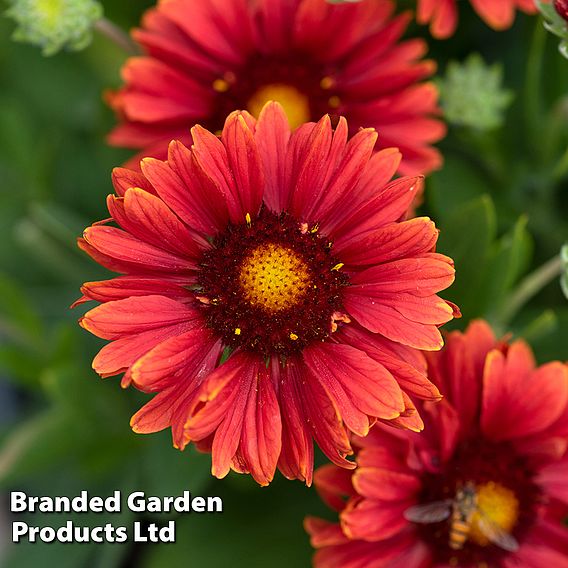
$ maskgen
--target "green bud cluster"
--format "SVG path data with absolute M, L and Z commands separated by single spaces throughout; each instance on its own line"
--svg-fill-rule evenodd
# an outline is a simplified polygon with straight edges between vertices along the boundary
M 446 118 L 451 124 L 469 127 L 484 131 L 499 127 L 504 122 L 504 112 L 513 99 L 513 93 L 503 87 L 503 74 L 501 65 L 487 65 L 479 54 L 472 54 L 462 63 L 453 61 L 449 63 L 444 78 L 438 82 L 441 95 L 441 104 Z
M 91 42 L 93 25 L 104 16 L 101 4 L 94 0 L 9 0 L 10 4 L 6 14 L 18 24 L 13 36 L 14 40 L 39 46 L 46 57 L 52 55 L 63 49 L 74 51 L 82 50 Z

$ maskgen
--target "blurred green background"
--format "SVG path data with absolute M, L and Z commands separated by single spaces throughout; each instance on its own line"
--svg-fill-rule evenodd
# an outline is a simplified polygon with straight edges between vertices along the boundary
M 126 56 L 101 36 L 84 52 L 43 58 L 37 49 L 10 42 L 12 22 L 0 19 L 0 491 L 24 490 L 33 495 L 77 495 L 83 488 L 96 495 L 107 495 L 120 488 L 124 495 L 136 490 L 155 495 L 176 495 L 189 488 L 194 494 L 222 496 L 226 510 L 220 515 L 178 516 L 176 544 L 79 545 L 47 544 L 8 546 L 10 538 L 7 499 L 0 508 L 0 567 L 141 567 L 146 568 L 206 566 L 309 566 L 311 551 L 301 523 L 305 514 L 329 515 L 313 491 L 279 476 L 269 488 L 259 488 L 250 478 L 233 474 L 221 482 L 209 476 L 210 458 L 191 450 L 181 453 L 172 448 L 169 432 L 145 437 L 131 433 L 128 420 L 146 398 L 133 390 L 121 391 L 118 379 L 99 380 L 89 362 L 102 344 L 76 325 L 81 310 L 69 311 L 83 281 L 105 278 L 105 272 L 77 250 L 75 240 L 85 226 L 106 216 L 105 196 L 112 191 L 109 172 L 130 154 L 105 146 L 105 136 L 114 120 L 102 101 L 102 90 L 119 85 L 119 69 Z M 540 361 L 567 358 L 568 306 L 555 276 L 528 304 L 516 309 L 515 299 L 522 299 L 527 276 L 557 254 L 568 236 L 568 62 L 558 54 L 555 38 L 548 36 L 537 19 L 520 15 L 512 31 L 492 33 L 464 6 L 459 34 L 449 42 L 431 42 L 431 54 L 438 62 L 441 77 L 449 60 L 462 60 L 476 51 L 488 62 L 502 64 L 505 87 L 515 95 L 500 127 L 487 131 L 455 125 L 441 146 L 446 158 L 445 168 L 429 178 L 423 213 L 432 216 L 442 229 L 439 250 L 455 258 L 459 278 L 446 296 L 460 305 L 465 317 L 454 324 L 461 328 L 473 317 L 485 316 L 502 332 L 510 331 L 531 340 Z M 149 1 L 108 0 L 104 4 L 107 17 L 126 29 L 135 25 Z M 75 515 L 79 525 L 129 525 L 135 520 L 168 521 L 168 515 L 138 518 L 125 512 L 123 516 Z M 27 520 L 31 525 L 63 523 L 68 517 L 33 516 Z M 425 29 L 412 28 L 408 34 L 427 37 Z

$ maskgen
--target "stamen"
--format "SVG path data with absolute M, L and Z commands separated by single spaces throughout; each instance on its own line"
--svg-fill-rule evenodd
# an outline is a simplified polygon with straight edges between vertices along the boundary
M 335 81 L 332 77 L 328 76 L 324 76 L 320 82 L 320 87 L 325 90 L 329 90 L 330 89 L 335 85 Z
M 334 333 L 338 330 L 338 323 L 344 323 L 348 324 L 351 323 L 351 319 L 345 314 L 338 312 L 334 312 L 331 317 L 331 332 Z
M 328 101 L 329 107 L 335 109 L 339 108 L 341 104 L 341 100 L 338 96 L 334 95 L 335 96 L 330 97 Z
M 230 88 L 230 85 L 226 80 L 218 78 L 213 81 L 212 86 L 215 91 L 219 93 L 223 93 L 227 92 Z

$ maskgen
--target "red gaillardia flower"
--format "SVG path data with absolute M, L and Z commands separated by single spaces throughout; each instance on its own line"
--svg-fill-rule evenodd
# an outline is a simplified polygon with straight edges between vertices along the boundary
M 404 156 L 399 171 L 405 175 L 425 174 L 441 165 L 441 154 L 430 145 L 445 136 L 445 125 L 438 119 L 437 90 L 433 84 L 420 82 L 434 73 L 435 62 L 422 59 L 428 46 L 422 39 L 399 41 L 410 19 L 410 13 L 394 16 L 395 3 L 391 0 L 363 0 L 357 3 L 332 4 L 324 0 L 163 0 L 145 14 L 142 27 L 132 33 L 147 55 L 128 59 L 122 73 L 125 84 L 118 92 L 109 94 L 108 100 L 122 123 L 109 136 L 110 144 L 143 150 L 141 155 L 165 159 L 169 142 L 174 139 L 190 145 L 189 127 L 199 123 L 213 132 L 220 131 L 228 114 L 236 109 L 245 109 L 256 117 L 266 102 L 273 100 L 281 103 L 293 128 L 329 113 L 335 123 L 340 115 L 347 117 L 352 135 L 362 127 L 373 127 L 379 131 L 378 148 L 398 147 Z
M 417 21 L 421 24 L 430 24 L 430 30 L 433 36 L 440 39 L 444 39 L 453 35 L 457 27 L 458 19 L 458 7 L 457 0 L 417 0 Z M 492 28 L 499 31 L 507 29 L 513 25 L 516 10 L 519 9 L 530 14 L 536 13 L 537 9 L 534 0 L 469 0 L 473 7 L 482 19 Z
M 156 396 L 131 419 L 135 431 L 145 433 L 172 427 L 174 444 L 181 449 L 192 439 L 213 453 L 213 474 L 221 478 L 231 469 L 251 473 L 260 484 L 269 483 L 277 465 L 285 476 L 311 482 L 313 463 L 312 437 L 333 462 L 349 469 L 355 465 L 344 458 L 351 453 L 349 431 L 364 437 L 377 419 L 417 430 L 423 427 L 410 396 L 437 400 L 440 392 L 426 379 L 424 359 L 415 349 L 438 350 L 443 344 L 438 326 L 453 318 L 454 308 L 435 294 L 452 284 L 455 273 L 451 259 L 433 251 L 439 234 L 429 218 L 403 219 L 423 179 L 405 177 L 389 183 L 401 159 L 397 150 L 373 152 L 377 134 L 373 129 L 362 130 L 348 141 L 348 123 L 341 117 L 334 131 L 328 115 L 316 123 L 305 124 L 292 133 L 282 107 L 270 102 L 257 120 L 244 111 L 229 115 L 220 138 L 199 126 L 193 127 L 191 150 L 175 140 L 169 147 L 168 160 L 143 159 L 140 173 L 119 168 L 114 174 L 116 193 L 108 198 L 109 212 L 120 229 L 103 222 L 86 229 L 79 245 L 99 263 L 125 276 L 84 285 L 82 299 L 104 302 L 81 318 L 82 327 L 111 342 L 96 357 L 92 366 L 103 377 L 125 372 L 124 382 Z
M 340 512 L 340 525 L 308 517 L 306 527 L 317 549 L 313 564 L 318 568 L 447 568 L 455 566 L 474 568 L 566 568 L 568 564 L 568 529 L 561 524 L 562 515 L 568 510 L 568 366 L 557 361 L 536 368 L 531 349 L 522 340 L 511 343 L 497 342 L 489 326 L 476 320 L 465 333 L 453 332 L 448 335 L 444 349 L 439 353 L 429 355 L 429 376 L 447 397 L 436 405 L 426 402 L 421 409 L 426 428 L 421 435 L 376 426 L 367 438 L 356 441 L 358 467 L 353 474 L 327 465 L 315 472 L 315 483 L 323 498 Z

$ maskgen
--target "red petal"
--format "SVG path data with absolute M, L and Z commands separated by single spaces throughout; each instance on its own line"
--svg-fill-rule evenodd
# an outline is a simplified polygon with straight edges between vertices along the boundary
M 421 193 L 423 185 L 423 177 L 406 177 L 397 179 L 386 186 L 376 186 L 376 190 L 369 199 L 358 205 L 354 204 L 350 206 L 349 211 L 341 211 L 341 216 L 337 216 L 333 223 L 328 222 L 328 232 L 333 239 L 339 242 L 343 239 L 347 241 L 365 233 L 373 231 L 391 223 L 400 221 L 404 217 L 417 195 Z
M 133 296 L 146 296 L 154 294 L 158 292 L 162 296 L 166 296 L 172 299 L 184 301 L 195 297 L 194 294 L 182 285 L 157 278 L 141 278 L 125 276 L 109 280 L 94 282 L 87 282 L 80 288 L 84 296 L 84 300 L 76 303 L 83 303 L 84 301 L 93 300 L 100 302 L 107 302 L 122 299 Z
M 127 336 L 116 340 L 102 348 L 94 359 L 92 365 L 94 370 L 104 378 L 118 374 L 127 371 L 133 363 L 163 341 L 171 337 L 185 332 L 191 324 L 187 323 L 170 325 L 156 329 L 152 329 L 148 331 Z
M 179 392 L 175 389 L 169 389 L 158 394 L 132 417 L 130 424 L 134 432 L 144 434 L 153 433 L 163 430 L 171 425 L 172 417 L 179 400 Z
M 364 436 L 368 433 L 370 425 L 369 417 L 377 417 L 389 420 L 398 417 L 405 408 L 400 388 L 390 373 L 381 365 L 356 348 L 346 345 L 323 343 L 321 345 L 306 348 L 303 353 L 303 359 L 337 406 L 341 417 L 348 428 L 358 435 Z
M 230 219 L 235 223 L 242 224 L 247 213 L 252 215 L 254 211 L 243 211 L 239 191 L 236 185 L 232 170 L 229 165 L 229 159 L 226 149 L 221 141 L 213 134 L 199 126 L 194 126 L 191 131 L 194 143 L 192 151 L 197 164 L 204 174 L 215 187 L 217 193 L 221 193 L 226 201 Z
M 264 367 L 261 367 L 256 379 L 256 383 L 251 386 L 248 396 L 241 436 L 240 447 L 244 460 L 253 478 L 262 486 L 268 485 L 272 481 L 281 451 L 282 445 L 282 426 L 280 410 L 274 389 L 269 376 Z
M 150 193 L 155 195 L 156 191 L 150 182 L 140 172 L 124 168 L 115 168 L 112 173 L 113 184 L 117 194 L 122 197 L 128 189 L 137 187 L 141 188 Z
M 506 358 L 500 351 L 494 350 L 487 357 L 484 376 L 484 385 L 481 423 L 484 433 L 493 440 L 500 441 L 531 435 L 544 430 L 558 419 L 568 406 L 568 367 L 558 362 L 550 363 L 541 367 L 528 376 L 509 376 L 509 369 L 517 368 L 515 362 L 520 351 L 510 351 Z M 509 356 L 514 361 L 508 361 Z
M 238 193 L 238 200 L 240 204 L 240 213 L 236 221 L 242 223 L 248 213 L 252 218 L 258 213 L 262 201 L 264 190 L 264 176 L 259 154 L 252 132 L 245 120 L 243 113 L 237 111 L 230 114 L 225 123 L 222 133 L 222 142 L 226 149 L 229 166 L 232 171 Z
M 365 351 L 369 356 L 384 366 L 393 376 L 403 390 L 419 398 L 433 400 L 439 400 L 441 396 L 440 391 L 427 377 L 425 361 L 421 353 L 413 349 L 394 343 L 379 335 L 371 333 L 357 325 L 353 324 L 345 326 L 337 337 L 338 340 L 346 342 Z
M 438 232 L 433 222 L 428 218 L 415 218 L 406 222 L 390 224 L 361 236 L 351 233 L 349 239 L 340 239 L 334 243 L 334 251 L 345 264 L 364 265 L 371 265 L 384 263 L 395 260 L 431 252 L 435 246 L 438 236 Z
M 282 368 L 277 360 L 271 363 L 274 384 L 279 385 L 278 394 L 281 408 L 282 428 L 282 448 L 278 465 L 279 469 L 286 478 L 303 480 L 310 487 L 312 480 L 314 456 L 311 434 L 306 426 L 307 422 L 303 408 L 297 377 L 293 367 L 287 365 Z
M 350 502 L 346 509 L 340 515 L 342 529 L 348 537 L 354 539 L 361 539 L 369 541 L 383 541 L 403 530 L 409 524 L 403 514 L 406 509 L 413 504 L 414 500 L 410 499 L 397 502 L 381 502 L 364 499 Z
M 328 158 L 333 140 L 333 133 L 329 116 L 325 115 L 310 131 L 301 128 L 293 132 L 289 147 L 292 154 L 288 159 L 293 162 L 289 180 L 292 188 L 291 211 L 300 221 L 309 219 L 315 205 L 319 200 L 324 187 L 324 183 L 329 171 L 335 165 L 328 162 Z
M 178 184 L 173 187 L 161 186 L 161 195 L 184 220 L 188 219 L 191 225 L 206 234 L 214 235 L 225 228 L 229 217 L 224 195 L 198 165 L 191 151 L 180 142 L 174 140 L 168 146 L 168 165 L 177 175 L 182 182 L 183 188 Z
M 317 469 L 314 476 L 315 485 L 319 495 L 328 506 L 337 511 L 341 511 L 346 505 L 346 497 L 357 496 L 352 484 L 352 471 L 340 468 L 333 464 L 327 464 Z
M 409 473 L 404 473 L 376 467 L 359 467 L 353 474 L 353 485 L 359 495 L 372 500 L 392 501 L 405 500 L 414 498 L 421 488 L 421 482 L 416 476 Z M 385 504 L 386 508 L 391 504 Z
M 227 474 L 238 452 L 243 461 L 243 465 L 259 483 L 265 485 L 272 479 L 280 450 L 281 431 L 279 410 L 268 372 L 263 362 L 245 353 L 237 353 L 207 378 L 201 389 L 200 399 L 203 403 L 188 422 L 188 431 L 191 437 L 200 440 L 215 432 L 212 448 L 212 474 L 221 479 Z M 268 423 L 273 429 L 271 433 Z
M 544 490 L 545 494 L 568 504 L 568 454 L 562 460 L 551 464 L 540 470 L 537 476 L 537 482 Z
M 337 164 L 335 170 L 329 170 L 326 182 L 322 188 L 321 199 L 314 210 L 313 215 L 322 222 L 322 230 L 326 230 L 327 219 L 336 215 L 338 210 L 342 210 L 351 205 L 354 190 L 365 170 L 376 144 L 377 134 L 374 129 L 367 128 L 361 130 L 348 141 L 335 161 L 330 155 L 329 162 Z M 334 134 L 334 142 L 338 135 L 338 127 Z M 345 131 L 347 134 L 347 126 L 345 122 Z
M 194 259 L 199 258 L 203 245 L 199 246 L 194 235 L 172 212 L 161 199 L 139 188 L 131 188 L 126 191 L 122 208 L 118 208 L 119 216 L 115 216 L 113 208 L 113 201 L 116 205 L 117 199 L 110 196 L 109 203 L 109 210 L 121 227 L 134 236 L 154 246 L 184 257 Z
M 194 262 L 141 241 L 126 232 L 116 228 L 98 225 L 87 228 L 84 233 L 86 243 L 104 255 L 125 267 L 130 271 L 180 273 L 187 273 L 197 268 Z
M 133 365 L 131 373 L 133 383 L 139 388 L 147 392 L 160 391 L 169 386 L 181 383 L 194 381 L 198 384 L 212 371 L 216 364 L 222 348 L 220 341 L 216 339 L 206 330 L 200 328 L 188 331 L 164 341 L 141 358 Z
M 347 538 L 342 531 L 340 525 L 336 523 L 331 523 L 327 521 L 313 517 L 307 517 L 304 522 L 304 527 L 310 536 L 310 544 L 315 548 L 327 547 L 347 542 Z
M 356 464 L 344 458 L 353 453 L 347 432 L 342 420 L 337 406 L 303 362 L 290 361 L 286 362 L 290 368 L 289 373 L 295 377 L 296 385 L 300 395 L 307 424 L 316 442 L 324 453 L 333 463 L 348 469 L 353 469 Z
M 141 297 L 134 297 L 105 303 L 87 312 L 80 322 L 81 326 L 95 335 L 104 339 L 117 339 L 130 335 L 144 332 L 178 324 L 191 323 L 199 317 L 199 313 L 195 310 L 186 305 L 163 296 L 153 295 Z
M 270 103 L 265 106 L 261 112 L 256 126 L 255 139 L 264 171 L 266 183 L 264 197 L 265 204 L 274 212 L 279 212 L 287 208 L 289 204 L 289 196 L 286 182 L 285 153 L 290 137 L 290 125 L 283 109 L 278 103 Z

